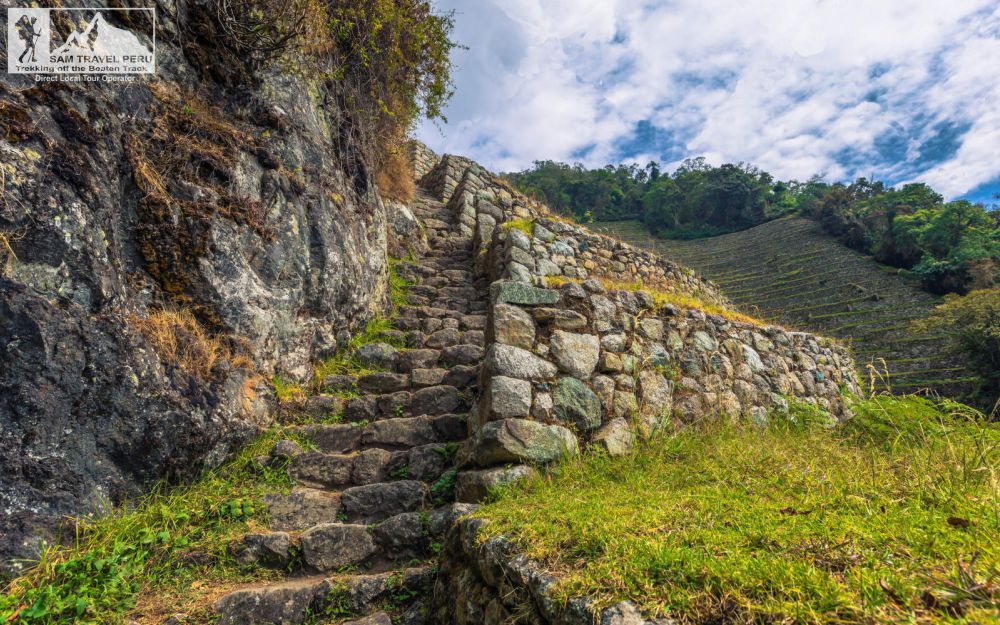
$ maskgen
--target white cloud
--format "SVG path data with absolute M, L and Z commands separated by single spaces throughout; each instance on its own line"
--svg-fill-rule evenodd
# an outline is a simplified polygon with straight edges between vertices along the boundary
M 835 179 L 874 173 L 899 180 L 923 179 L 953 197 L 1000 175 L 1000 162 L 995 157 L 1000 131 L 1000 117 L 996 105 L 1000 92 L 1000 2 L 996 0 L 950 0 L 946 3 L 917 0 L 766 0 L 739 4 L 728 0 L 476 0 L 440 0 L 440 8 L 457 10 L 458 38 L 471 49 L 456 53 L 458 96 L 448 112 L 451 122 L 440 130 L 425 124 L 417 134 L 438 150 L 466 154 L 497 170 L 521 169 L 538 159 L 572 160 L 585 150 L 587 165 L 654 157 L 668 162 L 682 156 L 705 155 L 713 162 L 749 160 L 782 178 L 806 178 L 818 172 Z M 957 150 L 934 162 L 919 149 L 942 121 L 969 128 Z M 658 146 L 630 144 L 630 151 L 620 147 L 632 139 L 636 124 L 646 119 L 672 143 L 665 154 L 650 153 Z M 903 146 L 883 155 L 885 136 L 903 135 Z

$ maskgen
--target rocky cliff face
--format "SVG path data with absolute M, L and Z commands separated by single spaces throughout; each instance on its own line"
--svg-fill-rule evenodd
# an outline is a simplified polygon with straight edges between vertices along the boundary
M 5 74 L 0 85 L 0 233 L 0 561 L 34 553 L 36 531 L 52 534 L 61 519 L 136 495 L 151 481 L 190 474 L 219 460 L 266 425 L 270 418 L 267 380 L 275 371 L 305 377 L 311 361 L 329 351 L 386 304 L 387 209 L 377 197 L 363 162 L 348 142 L 349 112 L 339 109 L 329 84 L 294 62 L 252 73 L 221 41 L 210 2 L 165 3 L 157 10 L 157 74 L 131 83 L 35 83 L 31 78 Z M 155 323 L 162 310 L 190 311 L 218 353 L 196 352 L 188 358 L 206 366 L 200 373 L 166 348 L 174 338 L 182 350 L 193 328 Z

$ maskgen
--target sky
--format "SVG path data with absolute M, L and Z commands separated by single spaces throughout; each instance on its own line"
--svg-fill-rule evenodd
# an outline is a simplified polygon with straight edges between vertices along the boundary
M 872 176 L 895 185 L 915 181 L 928 183 L 949 199 L 961 197 L 988 202 L 1000 189 L 1000 0 L 434 0 L 438 10 L 455 12 L 455 39 L 468 48 L 454 51 L 456 93 L 445 113 L 448 123 L 422 123 L 416 135 L 436 151 L 466 155 L 495 171 L 519 171 L 536 161 L 551 159 L 597 167 L 611 163 L 660 161 L 671 170 L 686 157 L 704 156 L 713 164 L 742 161 L 756 165 L 781 179 L 805 180 L 817 174 L 832 182 Z

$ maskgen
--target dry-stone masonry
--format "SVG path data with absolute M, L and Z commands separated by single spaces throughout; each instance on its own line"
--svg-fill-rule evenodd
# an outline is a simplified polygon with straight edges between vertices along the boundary
M 708 314 L 700 308 L 658 304 L 657 294 L 680 294 L 711 305 L 727 304 L 717 288 L 674 263 L 554 218 L 542 207 L 513 192 L 504 183 L 467 159 L 446 156 L 423 179 L 457 216 L 460 232 L 474 240 L 476 275 L 489 281 L 485 354 L 479 381 L 480 397 L 470 421 L 469 439 L 459 453 L 458 500 L 477 502 L 492 488 L 533 473 L 538 466 L 593 446 L 614 455 L 627 454 L 637 437 L 662 428 L 707 419 L 730 418 L 765 422 L 770 409 L 786 407 L 791 399 L 818 404 L 840 418 L 848 418 L 844 396 L 859 391 L 854 365 L 846 349 L 833 342 L 808 334 Z M 439 623 L 505 623 L 515 615 L 525 623 L 645 623 L 641 614 L 627 603 L 597 613 L 583 600 L 558 609 L 545 592 L 553 581 L 500 538 L 482 546 L 475 537 L 479 521 L 464 520 L 448 537 L 435 597 L 435 617 Z M 613 285 L 635 285 L 623 291 Z
M 221 623 L 296 625 L 323 615 L 350 613 L 365 618 L 357 623 L 385 622 L 496 625 L 509 622 L 624 625 L 650 623 L 627 602 L 599 612 L 583 599 L 561 606 L 550 597 L 554 579 L 502 537 L 480 541 L 481 520 L 459 519 L 497 487 L 528 476 L 561 458 L 596 447 L 617 456 L 628 452 L 636 438 L 665 427 L 711 418 L 767 419 L 768 410 L 794 397 L 818 404 L 845 418 L 842 392 L 857 390 L 851 360 L 841 347 L 810 335 L 734 321 L 697 310 L 659 304 L 650 291 L 608 289 L 607 282 L 652 284 L 660 292 L 688 294 L 714 304 L 726 303 L 715 287 L 675 264 L 557 220 L 479 166 L 459 156 L 438 157 L 417 144 L 412 151 L 420 187 L 416 202 L 389 213 L 390 238 L 403 239 L 412 232 L 418 244 L 407 244 L 418 260 L 400 267 L 416 284 L 394 322 L 408 349 L 379 344 L 360 347 L 352 356 L 379 372 L 358 376 L 331 376 L 303 409 L 318 420 L 332 412 L 342 415 L 344 423 L 303 425 L 298 431 L 316 447 L 312 452 L 289 440 L 280 442 L 262 463 L 285 462 L 299 485 L 292 493 L 268 498 L 272 524 L 268 531 L 248 535 L 231 548 L 242 561 L 293 571 L 292 581 L 237 590 L 216 602 Z M 335 394 L 348 387 L 359 392 L 349 400 Z M 436 569 L 428 564 L 441 551 Z

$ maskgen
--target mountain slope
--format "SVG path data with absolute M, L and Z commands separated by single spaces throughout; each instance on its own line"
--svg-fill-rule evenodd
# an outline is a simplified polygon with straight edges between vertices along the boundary
M 925 317 L 939 299 L 823 233 L 815 221 L 794 217 L 771 222 L 748 230 L 712 238 L 687 241 L 664 240 L 652 236 L 638 220 L 595 224 L 593 228 L 632 244 L 653 250 L 687 265 L 721 286 L 725 294 L 737 305 L 796 329 L 814 331 L 850 342 L 865 376 L 871 378 L 875 367 L 874 388 L 908 392 L 927 388 L 943 394 L 958 394 L 970 390 L 976 377 L 961 357 L 950 350 L 944 338 L 912 332 L 911 321 Z

